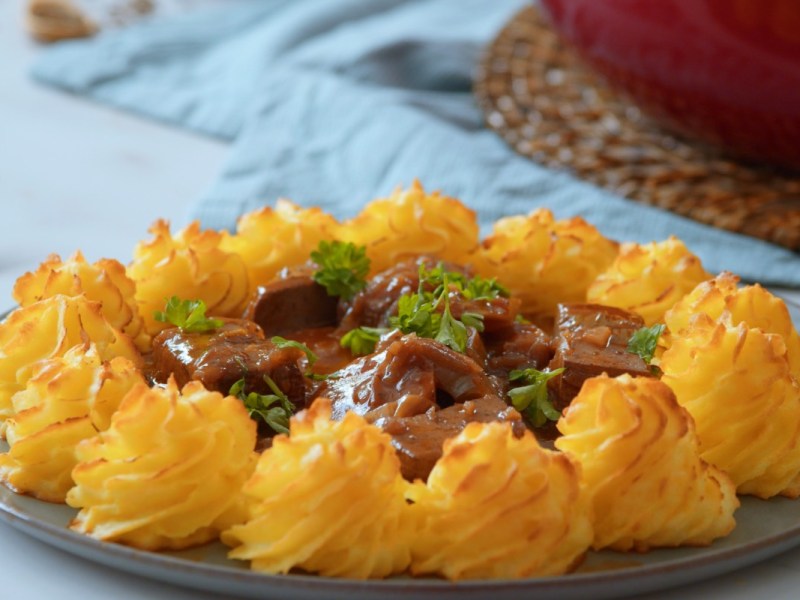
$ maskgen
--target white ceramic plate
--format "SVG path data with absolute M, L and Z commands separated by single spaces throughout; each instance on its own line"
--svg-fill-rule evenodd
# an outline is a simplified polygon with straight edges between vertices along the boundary
M 66 506 L 50 504 L 15 494 L 0 485 L 0 518 L 15 528 L 56 547 L 96 562 L 146 577 L 188 587 L 251 598 L 312 600 L 331 599 L 347 600 L 408 598 L 431 600 L 444 598 L 510 600 L 525 596 L 539 599 L 575 600 L 614 598 L 660 590 L 716 576 L 763 560 L 800 544 L 800 502 L 779 498 L 764 501 L 742 497 L 742 507 L 736 512 L 737 526 L 731 535 L 706 548 L 663 549 L 644 554 L 590 553 L 582 567 L 575 573 L 559 577 L 506 581 L 484 581 L 453 583 L 439 580 L 402 578 L 363 582 L 302 575 L 272 576 L 250 572 L 244 563 L 226 560 L 224 545 L 214 544 L 183 552 L 151 553 L 99 541 L 71 531 L 66 526 L 76 512 Z M 791 306 L 795 323 L 800 323 L 800 310 Z M 0 451 L 7 451 L 6 443 L 0 441 Z

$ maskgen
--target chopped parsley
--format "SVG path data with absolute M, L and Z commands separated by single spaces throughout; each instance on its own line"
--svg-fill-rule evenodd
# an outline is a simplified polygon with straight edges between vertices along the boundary
M 222 326 L 223 320 L 206 317 L 207 306 L 203 300 L 182 300 L 177 296 L 173 296 L 167 300 L 164 312 L 155 310 L 154 315 L 155 321 L 169 323 L 186 332 L 206 332 L 214 330 Z
M 398 302 L 398 311 L 397 315 L 390 317 L 389 322 L 391 326 L 405 333 L 416 333 L 419 337 L 435 338 L 441 326 L 441 315 L 435 311 L 435 305 L 433 293 L 421 291 L 422 285 L 417 293 L 402 296 Z
M 321 241 L 317 249 L 311 253 L 311 259 L 318 267 L 313 276 L 314 281 L 325 287 L 328 295 L 341 297 L 347 300 L 366 287 L 366 278 L 370 268 L 370 259 L 366 256 L 366 246 L 357 246 L 353 243 L 337 241 Z
M 468 278 L 463 273 L 452 271 L 446 271 L 442 262 L 439 262 L 436 267 L 428 269 L 421 265 L 420 270 L 420 280 L 425 284 L 434 288 L 435 296 L 446 280 L 451 288 L 455 288 L 466 300 L 490 300 L 499 297 L 509 297 L 509 290 L 494 278 L 486 279 L 479 276 Z
M 541 371 L 531 368 L 520 370 L 512 370 L 509 377 L 510 381 L 517 381 L 526 385 L 512 389 L 507 393 L 514 407 L 522 413 L 531 423 L 535 427 L 541 427 L 549 421 L 557 421 L 561 415 L 553 406 L 548 397 L 547 382 L 563 372 L 564 368 L 556 369 L 552 371 Z
M 344 335 L 339 342 L 341 346 L 350 350 L 353 355 L 360 356 L 370 354 L 374 351 L 376 345 L 381 336 L 390 330 L 387 328 L 376 328 L 363 326 L 351 330 Z
M 245 407 L 248 411 L 251 418 L 259 417 L 272 429 L 278 433 L 289 434 L 289 421 L 295 410 L 295 406 L 268 375 L 264 375 L 265 381 L 273 393 L 265 395 L 254 392 L 247 392 L 244 378 L 238 380 L 231 386 L 229 394 L 242 400 Z
M 274 336 L 269 340 L 280 349 L 291 348 L 300 349 L 305 355 L 307 359 L 309 367 L 312 367 L 319 357 L 306 345 L 300 342 L 293 340 L 289 340 L 280 336 Z
M 667 326 L 663 324 L 657 324 L 650 327 L 642 327 L 633 333 L 628 342 L 627 351 L 639 355 L 648 365 L 652 362 L 657 346 L 658 340 Z
M 450 295 L 455 292 L 467 300 L 489 300 L 508 295 L 508 290 L 494 279 L 486 279 L 479 277 L 469 278 L 462 273 L 446 270 L 441 262 L 429 269 L 423 263 L 419 267 L 419 284 L 416 292 L 399 297 L 397 313 L 389 318 L 389 326 L 406 334 L 414 333 L 420 337 L 434 339 L 459 352 L 465 352 L 469 335 L 468 326 L 483 332 L 483 315 L 473 312 L 465 312 L 458 318 L 453 316 L 450 305 Z M 359 327 L 350 331 L 343 336 L 340 342 L 343 347 L 350 349 L 355 356 L 372 353 L 379 338 L 390 329 L 385 328 Z

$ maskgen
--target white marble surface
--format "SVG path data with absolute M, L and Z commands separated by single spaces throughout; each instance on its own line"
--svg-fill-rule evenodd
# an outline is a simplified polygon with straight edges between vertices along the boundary
M 107 255 L 127 262 L 135 242 L 146 236 L 146 228 L 155 218 L 166 217 L 179 226 L 184 224 L 187 207 L 213 179 L 228 148 L 223 144 L 125 114 L 33 84 L 25 74 L 38 49 L 22 32 L 21 0 L 0 1 L 0 203 L 4 226 L 0 233 L 0 309 L 12 306 L 11 291 L 16 276 L 35 267 L 50 251 L 66 255 L 80 247 L 91 260 Z M 0 597 L 8 600 L 49 599 L 70 600 L 219 598 L 213 595 L 183 590 L 110 570 L 58 551 L 0 524 Z M 755 598 L 798 598 L 800 586 L 800 549 L 738 573 L 667 593 L 647 597 L 662 600 L 721 598 L 748 600 Z

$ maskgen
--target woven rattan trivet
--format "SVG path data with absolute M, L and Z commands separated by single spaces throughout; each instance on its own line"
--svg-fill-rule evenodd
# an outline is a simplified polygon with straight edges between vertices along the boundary
M 710 225 L 756 237 L 800 251 L 800 177 L 735 162 L 706 147 L 683 140 L 665 132 L 578 63 L 574 53 L 562 44 L 536 8 L 525 8 L 508 23 L 487 50 L 481 62 L 474 91 L 490 125 L 517 151 L 548 167 L 570 171 L 578 177 L 630 199 L 666 209 Z

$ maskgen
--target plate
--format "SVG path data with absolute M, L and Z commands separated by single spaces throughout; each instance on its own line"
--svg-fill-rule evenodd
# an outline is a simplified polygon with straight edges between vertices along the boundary
M 744 496 L 736 515 L 737 527 L 730 535 L 705 548 L 683 548 L 655 550 L 645 554 L 625 554 L 606 551 L 589 553 L 585 562 L 575 573 L 563 576 L 521 580 L 470 581 L 455 583 L 441 580 L 401 578 L 366 582 L 302 575 L 273 576 L 251 572 L 244 562 L 227 560 L 225 547 L 219 543 L 179 552 L 151 553 L 97 540 L 69 530 L 66 526 L 77 512 L 66 506 L 47 503 L 16 494 L 0 485 L 0 519 L 17 529 L 46 543 L 94 562 L 145 577 L 191 588 L 250 598 L 312 600 L 324 599 L 361 600 L 366 598 L 432 600 L 444 598 L 510 600 L 525 596 L 546 600 L 575 600 L 617 598 L 670 588 L 720 575 L 755 563 L 800 545 L 800 502 L 777 497 L 766 501 Z M 789 305 L 795 323 L 800 323 L 800 307 Z M 6 442 L 0 442 L 0 451 L 7 451 Z
M 765 559 L 800 544 L 800 513 L 797 502 L 781 498 L 764 501 L 744 497 L 737 513 L 737 527 L 731 535 L 706 548 L 663 549 L 643 554 L 626 554 L 607 552 L 590 553 L 580 570 L 570 575 L 523 580 L 462 582 L 456 583 L 430 579 L 396 579 L 361 582 L 304 575 L 269 576 L 249 571 L 245 563 L 226 560 L 224 545 L 214 544 L 182 552 L 152 553 L 96 540 L 65 528 L 76 512 L 69 507 L 41 502 L 0 487 L 0 518 L 12 526 L 44 542 L 92 561 L 142 576 L 192 588 L 251 598 L 274 599 L 337 599 L 346 600 L 408 598 L 431 600 L 450 597 L 471 600 L 490 596 L 495 600 L 517 599 L 523 595 L 543 599 L 613 598 L 665 589 L 722 574 Z

